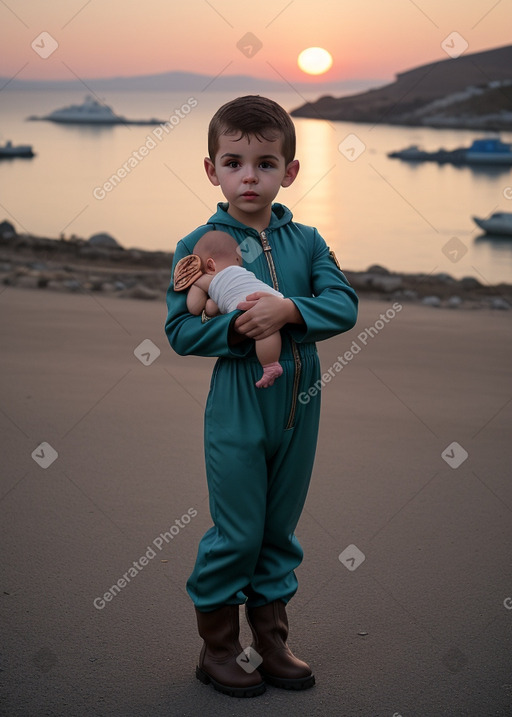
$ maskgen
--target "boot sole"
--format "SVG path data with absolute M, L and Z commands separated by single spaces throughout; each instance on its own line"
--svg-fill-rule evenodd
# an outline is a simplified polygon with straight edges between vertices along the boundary
M 243 688 L 231 687 L 218 682 L 203 670 L 197 666 L 196 669 L 196 676 L 203 684 L 207 685 L 211 683 L 215 690 L 232 697 L 241 698 L 249 698 L 258 696 L 262 694 L 266 691 L 266 686 L 263 682 L 253 687 Z
M 260 669 L 259 671 L 265 682 L 275 687 L 290 690 L 296 690 L 296 691 L 308 689 L 314 686 L 316 681 L 314 675 L 311 675 L 304 678 L 292 679 L 284 678 L 280 678 L 269 674 Z

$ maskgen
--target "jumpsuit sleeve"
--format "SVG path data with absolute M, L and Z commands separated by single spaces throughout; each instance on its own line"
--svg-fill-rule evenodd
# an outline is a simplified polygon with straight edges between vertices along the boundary
M 225 315 L 219 315 L 203 323 L 201 317 L 190 314 L 187 309 L 186 302 L 186 292 L 175 292 L 173 283 L 174 267 L 179 260 L 192 252 L 182 239 L 178 244 L 175 251 L 170 282 L 166 297 L 168 312 L 165 327 L 165 331 L 170 344 L 174 351 L 180 355 L 193 355 L 209 357 L 221 357 L 236 358 L 243 357 L 249 354 L 254 344 L 254 340 L 248 339 L 238 344 L 229 346 L 228 339 L 231 324 L 241 312 L 237 310 Z
M 311 276 L 312 297 L 289 297 L 295 303 L 305 322 L 305 326 L 288 325 L 287 328 L 292 337 L 297 343 L 314 342 L 324 340 L 353 328 L 357 318 L 358 297 L 332 256 L 324 240 L 315 229 Z

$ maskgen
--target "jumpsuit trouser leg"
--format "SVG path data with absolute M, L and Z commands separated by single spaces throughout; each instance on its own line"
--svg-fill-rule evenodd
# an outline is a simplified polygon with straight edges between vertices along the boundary
M 256 607 L 279 599 L 287 603 L 297 590 L 297 581 L 294 571 L 302 560 L 303 552 L 294 532 L 306 498 L 315 455 L 320 406 L 319 392 L 306 404 L 297 401 L 294 426 L 286 429 L 293 397 L 294 360 L 281 356 L 284 373 L 271 388 L 257 389 L 254 385 L 262 370 L 257 360 L 222 359 L 215 365 L 205 415 L 205 456 L 211 515 L 214 523 L 201 540 L 194 570 L 187 583 L 187 589 L 197 609 L 207 612 L 228 604 L 243 604 L 248 597 L 248 605 Z M 305 391 L 319 378 L 319 361 L 313 344 L 301 347 L 302 363 L 300 384 L 297 393 Z

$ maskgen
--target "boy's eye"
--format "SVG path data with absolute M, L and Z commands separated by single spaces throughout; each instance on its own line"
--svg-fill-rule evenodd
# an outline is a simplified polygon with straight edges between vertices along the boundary
M 239 166 L 239 162 L 236 160 L 229 160 L 226 164 L 227 167 L 231 168 L 235 168 Z
M 260 166 L 262 169 L 273 168 L 274 165 L 270 162 L 266 161 L 264 161 L 260 163 Z

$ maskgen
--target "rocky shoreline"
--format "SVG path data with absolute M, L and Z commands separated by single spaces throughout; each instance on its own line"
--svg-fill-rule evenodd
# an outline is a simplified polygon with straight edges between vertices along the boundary
M 440 128 L 463 129 L 498 132 L 512 131 L 512 83 L 510 72 L 512 57 L 512 45 L 477 53 L 467 54 L 459 52 L 452 54 L 451 40 L 463 49 L 464 39 L 455 31 L 445 41 L 443 48 L 447 54 L 447 58 L 397 74 L 394 82 L 374 89 L 343 97 L 323 96 L 313 102 L 308 102 L 290 112 L 292 116 L 333 121 Z
M 149 251 L 138 249 L 124 249 L 109 235 L 97 235 L 88 239 L 70 238 L 50 239 L 16 233 L 10 222 L 0 224 L 0 283 L 5 286 L 44 291 L 91 293 L 134 299 L 163 300 L 169 283 L 173 254 L 161 251 Z M 502 284 L 491 286 L 483 284 L 471 276 L 458 280 L 447 274 L 410 274 L 394 273 L 383 267 L 375 265 L 362 272 L 343 269 L 346 277 L 359 294 L 369 298 L 387 301 L 411 302 L 437 308 L 509 310 L 512 306 L 512 284 Z

